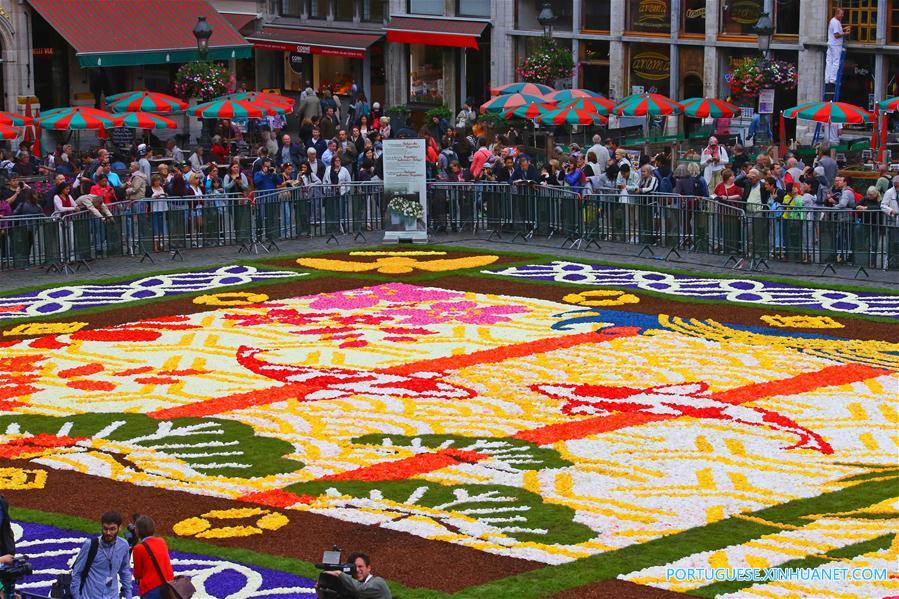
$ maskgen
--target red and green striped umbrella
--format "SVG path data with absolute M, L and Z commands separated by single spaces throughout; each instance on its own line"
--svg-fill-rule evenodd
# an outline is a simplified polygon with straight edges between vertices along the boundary
M 16 139 L 20 134 L 19 130 L 7 125 L 0 124 L 0 140 L 9 140 Z
M 547 94 L 547 98 L 563 104 L 575 99 L 586 98 L 603 98 L 603 96 L 599 93 L 583 89 L 569 89 L 567 90 L 560 90 Z M 610 104 L 614 107 L 614 102 Z
M 879 102 L 878 103 L 878 108 L 883 111 L 890 112 L 899 111 L 899 96 L 895 96 L 897 97 L 888 98 Z
M 116 115 L 114 121 L 117 127 L 121 127 L 135 129 L 170 129 L 178 127 L 176 122 L 169 118 L 149 112 L 131 112 L 123 114 Z
M 568 107 L 595 113 L 600 115 L 607 116 L 615 105 L 612 101 L 602 98 L 588 98 L 579 98 L 560 103 L 560 107 Z
M 535 103 L 542 104 L 547 103 L 546 99 L 541 96 L 537 96 L 517 93 L 516 94 L 502 95 L 497 96 L 480 106 L 480 113 L 492 113 L 501 114 L 528 104 Z
M 491 95 L 495 96 L 517 94 L 522 94 L 536 96 L 544 96 L 553 93 L 555 90 L 547 85 L 532 83 L 519 82 L 502 85 L 491 89 Z
M 549 125 L 561 125 L 565 124 L 580 125 L 594 125 L 606 122 L 607 118 L 592 111 L 566 106 L 545 113 L 538 118 L 539 122 Z
M 67 107 L 53 110 L 43 114 L 34 121 L 43 128 L 60 130 L 85 129 L 106 129 L 115 127 L 114 120 L 114 115 L 105 111 L 87 107 Z
M 740 108 L 723 100 L 715 98 L 690 98 L 679 103 L 683 106 L 683 111 L 686 116 L 697 118 L 730 118 L 738 115 L 742 112 Z
M 645 93 L 631 95 L 624 98 L 615 106 L 612 112 L 618 116 L 630 116 L 634 117 L 651 116 L 662 116 L 675 114 L 679 114 L 683 111 L 680 104 L 663 95 Z
M 295 103 L 294 99 L 284 95 L 264 92 L 238 92 L 225 96 L 226 99 L 249 100 L 255 102 L 259 101 L 271 104 L 282 105 L 292 110 Z
M 19 114 L 10 112 L 0 111 L 0 125 L 4 125 L 12 127 L 21 127 L 31 125 L 33 121 L 31 117 L 19 115 Z
M 113 99 L 107 98 L 109 110 L 116 113 L 135 112 L 169 113 L 181 111 L 187 109 L 187 103 L 175 97 L 161 93 L 145 91 L 135 91 L 115 95 Z
M 282 114 L 287 111 L 285 107 L 242 99 L 226 99 L 221 98 L 198 105 L 188 110 L 189 114 L 200 118 L 213 119 L 254 118 L 261 118 L 269 115 Z
M 823 123 L 850 123 L 855 124 L 870 123 L 874 121 L 874 115 L 867 110 L 851 104 L 831 101 L 829 102 L 817 102 L 805 104 L 790 108 L 783 112 L 784 118 L 800 118 Z
M 503 118 L 507 120 L 516 119 L 525 119 L 532 120 L 556 108 L 556 104 L 541 102 L 531 102 L 529 103 L 507 111 L 503 113 Z

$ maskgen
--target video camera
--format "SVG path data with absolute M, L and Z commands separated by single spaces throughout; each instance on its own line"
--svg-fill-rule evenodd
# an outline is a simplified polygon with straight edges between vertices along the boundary
M 339 578 L 326 574 L 327 571 L 339 571 L 352 577 L 355 572 L 355 563 L 342 563 L 342 551 L 335 544 L 331 550 L 324 551 L 323 555 L 322 562 L 314 564 L 316 568 L 322 571 L 317 582 L 317 587 L 320 592 L 318 596 L 330 599 L 352 599 L 354 596 L 345 589 Z
M 0 583 L 2 583 L 4 591 L 7 597 L 13 597 L 15 594 L 15 583 L 25 577 L 33 574 L 33 568 L 30 562 L 28 562 L 26 556 L 18 556 L 13 558 L 12 562 L 8 564 L 0 565 Z

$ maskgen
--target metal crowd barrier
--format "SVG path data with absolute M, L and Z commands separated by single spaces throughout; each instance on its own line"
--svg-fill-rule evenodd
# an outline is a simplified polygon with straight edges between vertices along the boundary
M 638 254 L 666 258 L 686 251 L 723 256 L 725 264 L 754 269 L 768 267 L 770 259 L 821 265 L 826 271 L 841 263 L 858 266 L 857 275 L 871 268 L 899 268 L 899 220 L 877 211 L 785 207 L 775 210 L 755 211 L 705 198 L 669 194 L 623 195 L 615 190 L 597 190 L 579 194 L 568 188 L 486 182 L 431 182 L 428 186 L 428 229 L 436 235 L 446 231 L 489 232 L 489 239 L 511 235 L 513 240 L 560 239 L 562 246 L 585 248 L 609 241 L 639 246 Z M 367 232 L 384 230 L 390 219 L 381 182 L 326 184 L 255 192 L 251 198 L 238 195 L 145 199 L 108 205 L 109 213 L 82 211 L 61 216 L 0 218 L 0 270 L 40 267 L 67 273 L 89 265 L 90 260 L 113 256 L 133 256 L 154 262 L 160 253 L 183 259 L 183 252 L 197 247 L 236 246 L 239 252 L 270 252 L 281 240 L 308 237 L 327 237 L 328 244 L 344 235 L 365 239 Z

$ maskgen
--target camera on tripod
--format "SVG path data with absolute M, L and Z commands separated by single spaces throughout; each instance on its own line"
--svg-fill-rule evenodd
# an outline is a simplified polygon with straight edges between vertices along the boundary
M 354 563 L 342 563 L 342 550 L 335 545 L 330 550 L 326 550 L 323 554 L 322 562 L 314 564 L 316 568 L 322 571 L 318 579 L 317 587 L 319 591 L 319 596 L 329 599 L 351 599 L 355 596 L 344 587 L 339 578 L 327 574 L 324 572 L 333 571 L 339 571 L 352 577 L 354 575 L 356 568 Z

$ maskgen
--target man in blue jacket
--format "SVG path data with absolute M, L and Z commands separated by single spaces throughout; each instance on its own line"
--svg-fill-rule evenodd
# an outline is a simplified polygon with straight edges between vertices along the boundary
M 272 165 L 271 159 L 265 157 L 262 162 L 260 170 L 256 172 L 253 178 L 255 191 L 256 193 L 268 191 L 276 189 L 282 182 L 281 177 Z

